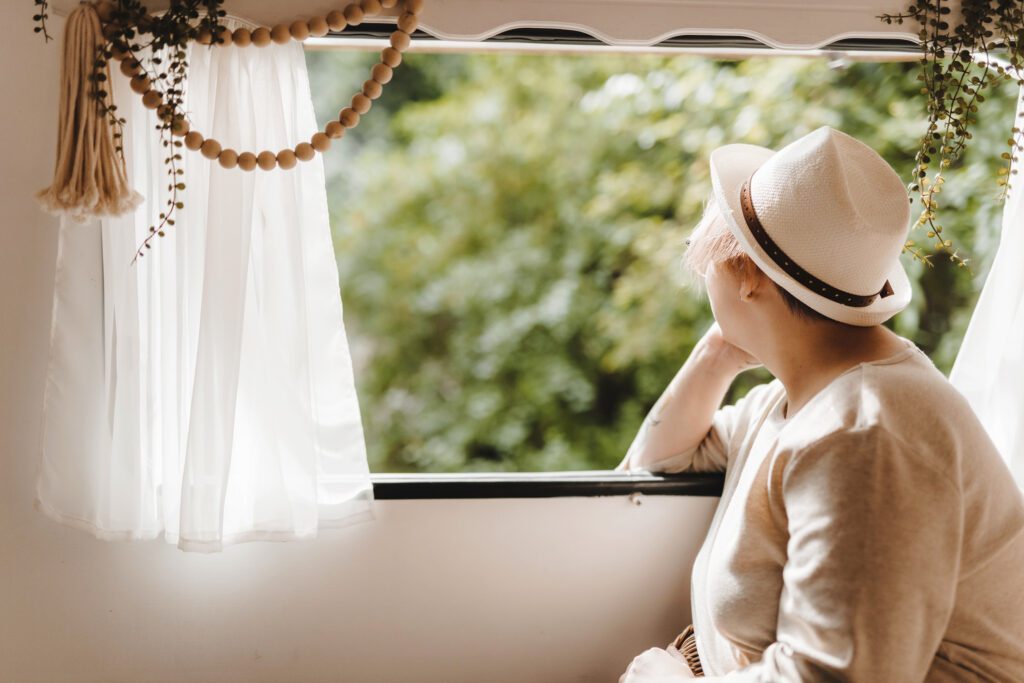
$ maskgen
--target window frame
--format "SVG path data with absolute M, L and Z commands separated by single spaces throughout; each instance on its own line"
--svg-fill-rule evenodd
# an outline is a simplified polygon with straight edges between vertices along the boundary
M 668 474 L 643 471 L 629 473 L 610 470 L 580 470 L 547 472 L 371 473 L 375 500 L 441 500 L 619 496 L 636 494 L 678 496 L 721 497 L 725 472 L 691 472 Z M 791 49 L 779 48 L 744 35 L 677 35 L 648 47 L 610 45 L 584 32 L 557 28 L 512 28 L 481 41 L 445 41 L 419 29 L 412 34 L 414 44 L 428 52 L 466 52 L 488 50 L 542 53 L 584 51 L 590 52 L 619 51 L 677 54 L 702 54 L 719 58 L 763 56 L 797 56 L 839 59 L 846 55 L 873 61 L 909 61 L 921 58 L 919 43 L 894 37 L 843 38 L 814 49 Z M 307 41 L 306 49 L 319 50 L 375 48 L 385 46 L 394 24 L 367 22 L 341 33 Z

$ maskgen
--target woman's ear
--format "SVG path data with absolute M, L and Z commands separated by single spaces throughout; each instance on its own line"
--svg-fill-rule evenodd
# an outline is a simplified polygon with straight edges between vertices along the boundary
M 748 258 L 744 258 L 741 264 L 740 273 L 740 283 L 739 296 L 742 301 L 752 301 L 761 291 L 767 278 L 764 274 L 752 260 Z

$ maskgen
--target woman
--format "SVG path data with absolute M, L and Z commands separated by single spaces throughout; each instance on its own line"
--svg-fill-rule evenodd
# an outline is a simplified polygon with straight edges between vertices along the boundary
M 920 350 L 880 324 L 908 305 L 912 290 L 899 258 L 907 234 L 909 207 L 904 186 L 891 167 L 864 143 L 824 126 L 777 151 L 749 145 L 726 145 L 710 155 L 714 197 L 692 238 L 686 263 L 704 279 L 715 321 L 655 405 L 619 468 L 659 471 L 725 471 L 724 492 L 692 572 L 692 625 L 665 649 L 651 648 L 633 660 L 620 682 L 635 683 L 703 677 L 733 681 L 852 681 L 870 683 L 929 681 L 1024 681 L 1024 497 L 966 402 Z M 736 374 L 762 363 L 777 379 L 752 389 L 740 402 L 716 411 Z

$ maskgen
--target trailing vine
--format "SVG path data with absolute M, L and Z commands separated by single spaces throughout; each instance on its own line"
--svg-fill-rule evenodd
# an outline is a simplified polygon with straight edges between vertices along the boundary
M 106 70 L 112 60 L 120 60 L 120 70 L 131 79 L 131 89 L 137 93 L 152 92 L 148 96 L 160 100 L 156 110 L 158 121 L 156 128 L 165 151 L 164 162 L 167 174 L 169 198 L 136 254 L 136 258 L 144 256 L 154 237 L 163 237 L 169 227 L 175 225 L 175 211 L 185 208 L 181 196 L 185 188 L 181 165 L 183 144 L 176 134 L 188 127 L 184 104 L 184 87 L 188 69 L 187 46 L 190 41 L 211 36 L 206 42 L 221 43 L 219 22 L 227 14 L 222 8 L 223 0 L 172 0 L 166 13 L 151 15 L 140 0 L 105 0 L 96 4 L 97 13 L 102 21 L 104 41 L 95 58 L 91 89 L 101 113 L 110 123 L 117 152 L 123 156 L 123 129 L 126 121 L 118 112 L 107 82 Z M 50 39 L 45 22 L 48 15 L 48 0 L 34 0 L 37 7 L 35 31 Z
M 37 13 L 33 17 L 33 21 L 38 24 L 33 29 L 35 33 L 41 33 L 47 43 L 53 38 L 47 31 L 46 22 L 48 18 L 48 4 L 47 0 L 34 0 L 34 3 L 37 8 Z
M 914 227 L 924 229 L 936 252 L 945 254 L 960 267 L 967 267 L 968 262 L 945 236 L 938 218 L 939 196 L 945 179 L 943 173 L 959 159 L 972 137 L 971 129 L 980 104 L 985 101 L 984 90 L 1008 80 L 1024 83 L 1020 68 L 1024 56 L 1024 3 L 1007 0 L 963 0 L 959 4 L 961 16 L 959 21 L 951 22 L 954 4 L 949 0 L 915 0 L 904 13 L 878 15 L 885 24 L 901 24 L 910 20 L 917 21 L 922 50 L 920 80 L 927 105 L 928 126 L 916 153 L 913 177 L 907 188 L 920 197 L 922 208 Z M 1004 163 L 999 173 L 1000 200 L 1005 200 L 1012 176 L 1016 175 L 1016 152 L 1022 150 L 1020 128 L 1014 124 L 1007 142 L 1008 150 L 1001 154 Z M 904 248 L 917 260 L 931 266 L 931 257 L 911 239 Z M 993 58 L 994 51 L 1006 51 L 1006 62 Z

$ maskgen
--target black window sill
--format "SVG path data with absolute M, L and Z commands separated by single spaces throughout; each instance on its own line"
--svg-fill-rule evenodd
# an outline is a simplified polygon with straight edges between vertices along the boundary
M 718 473 L 653 474 L 644 472 L 631 474 L 612 471 L 586 471 L 582 472 L 417 474 L 372 474 L 375 500 L 429 499 L 531 498 L 617 496 L 630 494 L 716 497 L 721 495 L 724 476 Z

